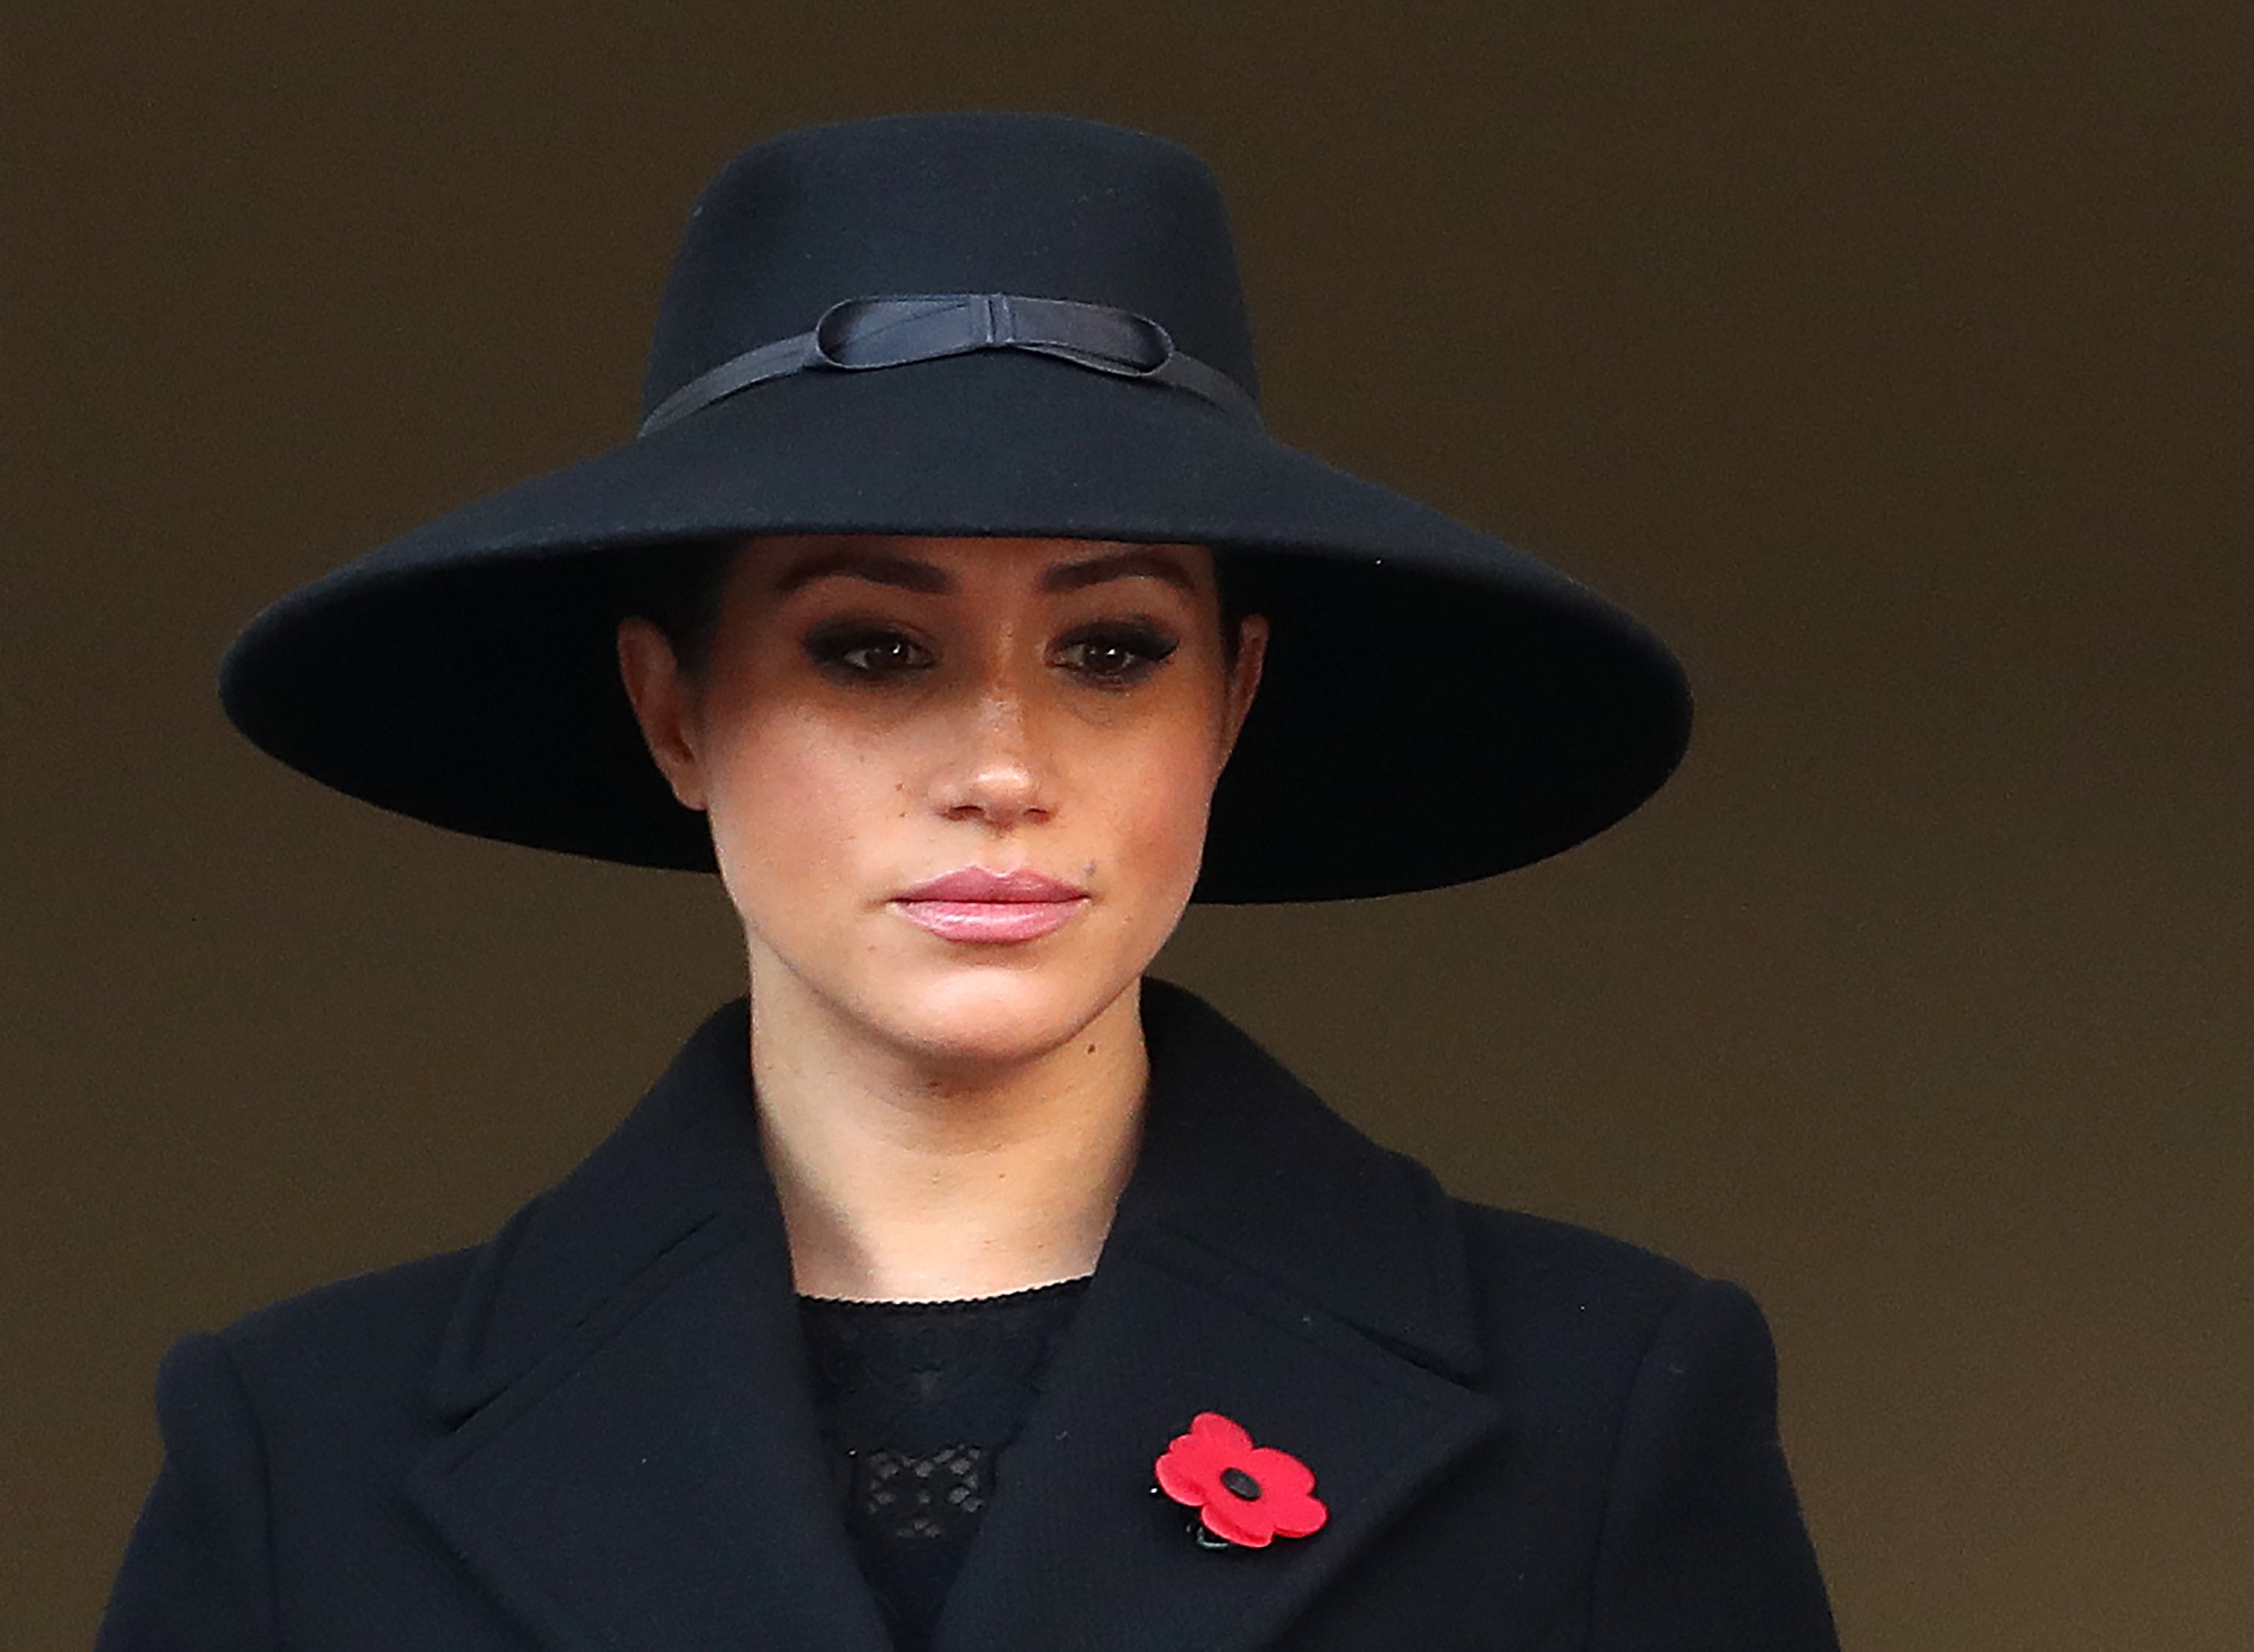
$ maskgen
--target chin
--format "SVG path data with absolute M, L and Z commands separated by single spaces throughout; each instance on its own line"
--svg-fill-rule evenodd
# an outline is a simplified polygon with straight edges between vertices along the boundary
M 990 1068 L 1018 1065 L 1049 1054 L 1074 1037 L 1135 984 L 1139 972 L 1096 970 L 1080 960 L 949 962 L 868 982 L 856 998 L 864 1014 L 883 1037 L 938 1070 Z

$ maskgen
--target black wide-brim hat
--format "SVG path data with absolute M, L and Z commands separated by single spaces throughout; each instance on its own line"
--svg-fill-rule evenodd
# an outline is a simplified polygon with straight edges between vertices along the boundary
M 284 763 L 350 794 L 459 831 L 634 864 L 710 869 L 705 821 L 675 802 L 645 750 L 619 681 L 613 648 L 623 565 L 693 547 L 774 532 L 1064 537 L 1209 544 L 1227 559 L 1232 594 L 1272 625 L 1264 682 L 1216 796 L 1197 899 L 1213 901 L 1320 900 L 1433 887 L 1494 874 L 1559 851 L 1617 822 L 1666 780 L 1687 740 L 1690 698 L 1676 660 L 1636 621 L 1539 560 L 1436 511 L 1276 442 L 1258 422 L 1253 351 L 1222 201 L 1208 169 L 1185 149 L 1137 132 L 1063 117 L 955 113 L 870 120 L 788 133 L 743 153 L 710 184 L 694 209 L 661 306 L 636 439 L 431 522 L 272 605 L 234 642 L 220 675 L 224 707 L 243 733 Z

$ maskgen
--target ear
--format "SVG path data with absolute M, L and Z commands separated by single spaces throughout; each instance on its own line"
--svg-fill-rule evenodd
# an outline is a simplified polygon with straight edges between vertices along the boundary
M 1267 617 L 1254 613 L 1240 620 L 1237 653 L 1229 670 L 1222 756 L 1224 766 L 1233 749 L 1261 682 L 1270 629 Z
M 698 746 L 698 705 L 694 684 L 686 680 L 667 636 L 654 623 L 643 617 L 630 617 L 620 621 L 615 643 L 622 682 L 648 748 L 679 802 L 689 808 L 702 810 L 708 802 Z

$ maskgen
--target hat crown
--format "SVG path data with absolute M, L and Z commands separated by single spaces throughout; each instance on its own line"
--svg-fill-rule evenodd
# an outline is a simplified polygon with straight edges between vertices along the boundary
M 897 294 L 1002 292 L 1117 306 L 1158 321 L 1183 349 L 1257 394 L 1253 348 L 1224 204 L 1211 171 L 1188 150 L 1143 133 L 1071 117 L 1003 114 L 900 116 L 791 131 L 742 152 L 710 181 L 691 213 L 664 292 L 642 389 L 646 414 L 690 380 L 742 352 L 808 331 L 830 306 L 849 299 Z

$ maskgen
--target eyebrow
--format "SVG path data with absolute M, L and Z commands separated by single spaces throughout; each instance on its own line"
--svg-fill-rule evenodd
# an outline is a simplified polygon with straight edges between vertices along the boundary
M 947 594 L 956 589 L 953 575 L 932 563 L 869 547 L 851 546 L 813 554 L 785 568 L 773 586 L 776 595 L 787 595 L 823 578 L 852 578 L 922 594 Z M 1196 584 L 1176 560 L 1154 550 L 1133 549 L 1050 567 L 1040 576 L 1040 590 L 1052 594 L 1077 591 L 1116 579 L 1138 577 L 1155 578 L 1194 596 Z
M 1190 575 L 1172 557 L 1152 550 L 1132 550 L 1051 567 L 1041 576 L 1040 589 L 1052 593 L 1075 591 L 1115 579 L 1135 577 L 1150 577 L 1174 585 L 1193 596 L 1197 590 Z
M 955 579 L 941 567 L 915 558 L 868 548 L 847 547 L 810 556 L 787 568 L 777 578 L 774 589 L 778 595 L 788 594 L 821 578 L 831 577 L 852 578 L 925 594 L 943 594 L 955 589 Z

